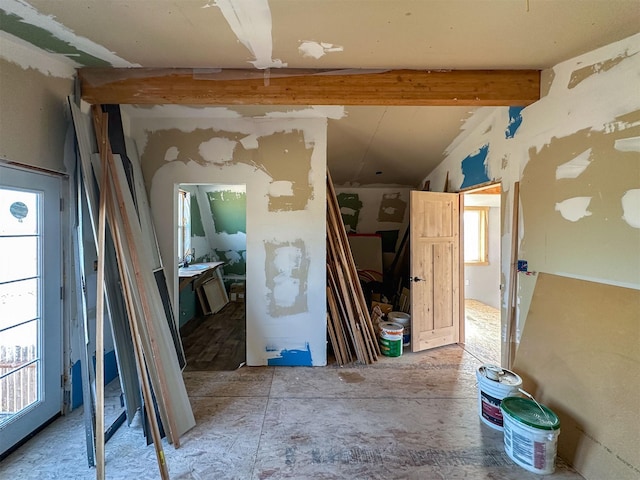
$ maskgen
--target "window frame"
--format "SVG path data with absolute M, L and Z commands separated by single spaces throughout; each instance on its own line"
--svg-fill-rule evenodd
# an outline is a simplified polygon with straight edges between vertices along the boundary
M 465 206 L 463 214 L 464 232 L 464 244 L 474 238 L 477 239 L 478 244 L 477 247 L 479 254 L 478 259 L 468 260 L 467 258 L 465 245 L 463 245 L 464 261 L 464 266 L 484 266 L 489 265 L 489 215 L 490 207 L 484 206 L 475 206 L 467 207 Z M 470 231 L 467 227 L 467 222 L 464 222 L 464 215 L 468 212 L 477 212 L 478 216 L 478 227 L 477 231 Z

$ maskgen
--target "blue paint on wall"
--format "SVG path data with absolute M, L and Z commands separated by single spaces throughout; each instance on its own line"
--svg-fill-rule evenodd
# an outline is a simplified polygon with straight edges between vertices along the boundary
M 487 172 L 486 164 L 485 164 L 489 149 L 489 145 L 487 144 L 480 148 L 479 151 L 466 157 L 462 162 L 461 166 L 464 179 L 460 188 L 465 188 L 484 183 L 490 181 Z
M 280 351 L 277 357 L 271 358 L 268 359 L 268 366 L 312 366 L 312 358 L 309 344 L 307 341 L 305 350 L 299 349 L 301 350 L 294 349 L 288 350 L 287 348 Z M 267 352 L 273 352 L 278 350 L 267 347 Z
M 82 383 L 81 364 L 80 359 L 72 365 L 71 370 L 72 387 L 71 396 L 71 408 L 74 409 L 82 405 L 83 401 Z
M 521 113 L 524 107 L 509 107 L 509 123 L 506 129 L 505 134 L 506 139 L 513 138 L 515 134 L 520 126 L 522 122 L 522 118 Z
M 77 360 L 71 367 L 71 380 L 72 384 L 71 389 L 71 408 L 73 409 L 78 407 L 83 404 L 82 379 L 83 381 L 82 374 L 81 361 Z M 107 385 L 118 376 L 117 360 L 116 358 L 115 351 L 111 351 L 106 353 L 104 357 L 104 384 Z M 96 359 L 94 355 L 92 358 L 92 363 L 95 370 Z

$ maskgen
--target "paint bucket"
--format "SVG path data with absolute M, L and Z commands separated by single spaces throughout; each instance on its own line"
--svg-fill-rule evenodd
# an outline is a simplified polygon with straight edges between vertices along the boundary
M 554 472 L 557 447 L 557 441 L 560 431 L 560 422 L 557 416 L 550 409 L 534 400 L 520 397 L 508 397 L 502 400 L 501 406 L 504 422 L 504 436 L 505 452 L 514 462 L 530 472 L 541 474 L 550 474 Z
M 386 356 L 393 357 L 397 357 L 402 354 L 403 330 L 402 325 L 392 322 L 381 322 L 380 325 L 379 342 L 381 353 Z
M 478 382 L 478 406 L 480 419 L 488 426 L 502 432 L 503 428 L 503 417 L 500 408 L 502 399 L 509 396 L 517 396 L 523 380 L 513 372 L 494 365 L 483 365 L 477 369 L 476 375 Z
M 393 311 L 387 314 L 387 317 L 389 322 L 397 323 L 403 326 L 403 346 L 409 346 L 410 344 L 411 318 L 409 314 L 403 312 Z

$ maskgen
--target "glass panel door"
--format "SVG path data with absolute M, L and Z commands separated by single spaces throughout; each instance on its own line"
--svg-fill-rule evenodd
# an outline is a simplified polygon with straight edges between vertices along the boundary
M 0 166 L 0 454 L 25 437 L 60 411 L 62 396 L 61 379 L 62 364 L 60 287 L 61 283 L 60 213 L 59 204 L 60 180 L 51 176 Z

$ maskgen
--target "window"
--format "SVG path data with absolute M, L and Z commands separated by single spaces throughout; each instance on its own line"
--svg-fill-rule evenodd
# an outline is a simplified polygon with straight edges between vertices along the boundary
M 191 218 L 190 201 L 191 197 L 189 192 L 181 189 L 178 189 L 178 231 L 177 254 L 178 263 L 191 260 L 187 258 L 187 255 L 191 253 Z
M 464 214 L 464 263 L 467 265 L 488 265 L 488 217 L 489 207 L 465 207 Z

